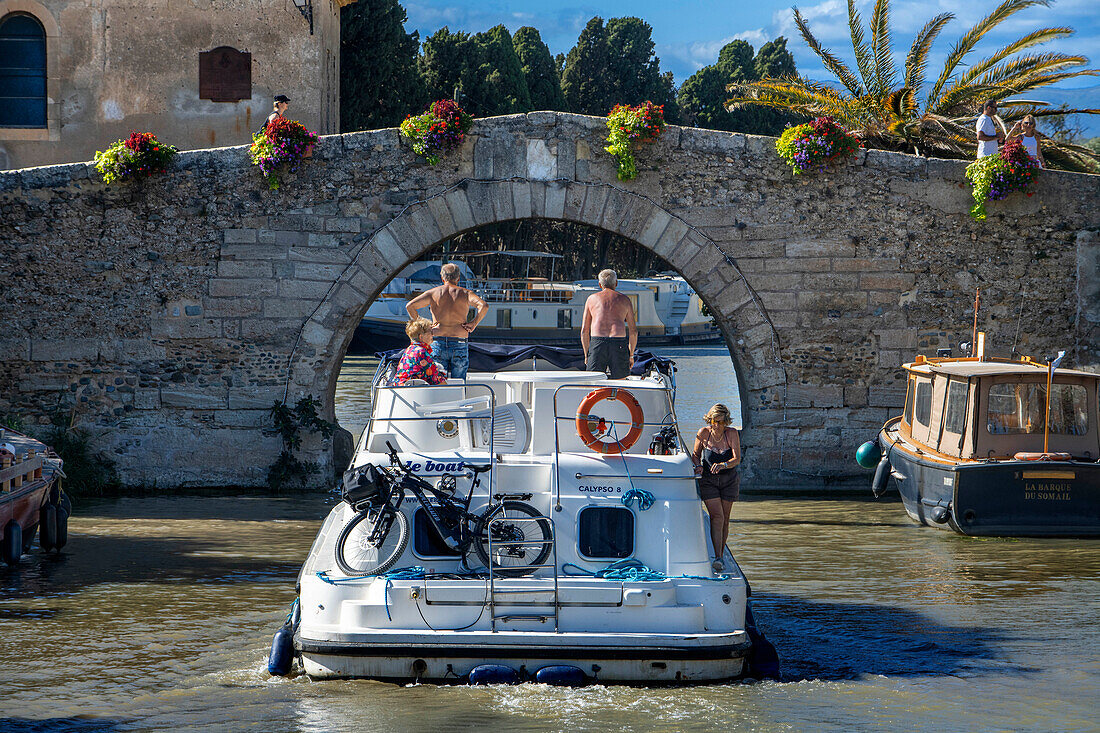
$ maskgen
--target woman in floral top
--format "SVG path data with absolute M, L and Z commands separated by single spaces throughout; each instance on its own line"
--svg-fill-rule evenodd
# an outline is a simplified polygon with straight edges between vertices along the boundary
M 430 347 L 433 339 L 431 322 L 424 318 L 418 318 L 408 322 L 405 329 L 411 343 L 404 352 L 398 364 L 393 384 L 402 385 L 413 379 L 421 379 L 433 385 L 446 383 L 446 377 L 440 367 L 433 361 Z

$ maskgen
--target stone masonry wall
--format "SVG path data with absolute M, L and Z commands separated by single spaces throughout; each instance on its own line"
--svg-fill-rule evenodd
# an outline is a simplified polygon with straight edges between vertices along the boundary
M 280 444 L 260 431 L 273 400 L 318 395 L 329 418 L 340 361 L 367 304 L 399 269 L 450 235 L 495 221 L 537 216 L 583 222 L 631 237 L 666 258 L 701 293 L 724 330 L 741 378 L 746 450 L 745 488 L 826 486 L 853 473 L 853 450 L 901 407 L 900 363 L 969 338 L 975 286 L 983 289 L 979 322 L 995 353 L 1021 352 L 1041 356 L 1066 347 L 1075 366 L 1099 367 L 1100 295 L 1100 176 L 1044 172 L 1034 196 L 991 203 L 986 223 L 971 221 L 963 163 L 872 151 L 826 174 L 794 177 L 776 155 L 773 139 L 675 127 L 641 155 L 639 179 L 623 184 L 602 147 L 606 128 L 600 118 L 542 112 L 479 120 L 465 146 L 434 168 L 420 162 L 392 129 L 325 137 L 312 160 L 277 192 L 267 192 L 242 147 L 187 152 L 169 175 L 136 185 L 104 187 L 87 164 L 0 173 L 0 304 L 4 315 L 0 341 L 0 416 L 13 413 L 32 425 L 70 414 L 118 464 L 129 485 L 261 485 Z M 311 457 L 332 469 L 332 445 L 318 441 L 306 446 Z M 689 431 L 698 416 L 681 415 Z

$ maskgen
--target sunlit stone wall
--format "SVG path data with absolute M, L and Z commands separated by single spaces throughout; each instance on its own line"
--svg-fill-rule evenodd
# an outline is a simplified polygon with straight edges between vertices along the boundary
M 634 239 L 667 259 L 700 291 L 725 332 L 741 378 L 746 450 L 745 491 L 774 486 L 824 487 L 854 475 L 853 449 L 897 411 L 903 399 L 900 363 L 969 338 L 975 287 L 983 289 L 979 321 L 995 353 L 1021 352 L 1041 356 L 1065 347 L 1075 365 L 1097 368 L 1100 316 L 1100 176 L 1044 172 L 1034 195 L 990 203 L 987 222 L 972 221 L 963 163 L 870 151 L 837 170 L 795 178 L 774 152 L 774 139 L 675 127 L 640 153 L 638 180 L 620 183 L 604 147 L 602 118 L 540 112 L 478 121 L 466 145 L 434 168 L 420 162 L 392 129 L 326 137 L 312 159 L 277 192 L 268 191 L 241 147 L 186 152 L 172 172 L 141 184 L 104 187 L 87 164 L 0 173 L 0 352 L 0 415 L 17 415 L 33 427 L 60 413 L 88 431 L 132 485 L 260 485 L 281 446 L 260 431 L 273 400 L 317 395 L 331 418 L 334 384 L 345 348 L 368 303 L 400 268 L 449 236 L 487 223 L 525 217 L 556 218 L 598 226 Z M 334 461 L 330 442 L 313 441 L 306 450 L 330 474 Z

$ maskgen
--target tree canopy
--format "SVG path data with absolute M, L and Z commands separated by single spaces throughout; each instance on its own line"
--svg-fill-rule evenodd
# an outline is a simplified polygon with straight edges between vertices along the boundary
M 792 12 L 803 39 L 839 83 L 839 88 L 802 77 L 770 78 L 732 84 L 731 110 L 767 107 L 811 116 L 828 115 L 859 134 L 870 147 L 950 157 L 972 157 L 976 144 L 973 123 L 985 98 L 998 98 L 1005 128 L 1028 113 L 1040 117 L 1070 113 L 1098 114 L 1100 110 L 1047 109 L 1028 100 L 1028 93 L 1043 86 L 1082 76 L 1100 74 L 1097 70 L 1080 68 L 1089 62 L 1084 56 L 1055 53 L 1030 53 L 1030 49 L 1054 39 L 1071 36 L 1075 31 L 1066 27 L 1040 28 L 1030 31 L 984 58 L 968 59 L 984 36 L 1022 10 L 1038 5 L 1048 6 L 1047 0 L 1004 0 L 958 39 L 949 50 L 935 81 L 928 85 L 925 77 L 931 49 L 939 34 L 955 16 L 944 12 L 929 19 L 913 40 L 899 76 L 893 60 L 889 20 L 889 0 L 876 0 L 866 29 L 853 0 L 848 0 L 848 22 L 855 65 L 854 70 L 820 43 L 797 8 Z M 1096 159 L 1084 148 L 1053 141 L 1043 150 L 1047 160 L 1060 166 L 1087 170 L 1096 167 Z
M 345 6 L 341 10 L 341 128 L 346 131 L 396 126 L 409 113 L 425 103 L 425 91 L 415 68 L 420 39 L 417 33 L 406 34 L 403 25 L 406 20 L 405 11 L 397 0 L 377 0 Z
M 565 96 L 562 92 L 558 67 L 547 46 L 543 41 L 538 30 L 529 26 L 518 28 L 512 39 L 515 51 L 520 63 L 530 96 L 531 109 L 562 111 L 566 110 Z

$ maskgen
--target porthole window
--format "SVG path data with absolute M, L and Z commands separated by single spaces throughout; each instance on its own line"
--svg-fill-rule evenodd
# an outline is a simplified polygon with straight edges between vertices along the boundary
M 33 16 L 22 13 L 12 13 L 0 19 L 0 127 L 21 128 L 43 128 L 47 127 L 46 60 L 46 35 L 42 24 Z
M 419 557 L 426 558 L 448 558 L 459 557 L 461 553 L 451 550 L 445 543 L 423 508 L 418 508 L 414 514 L 413 526 L 414 554 Z
M 631 556 L 634 551 L 634 534 L 635 522 L 633 512 L 627 508 L 621 507 L 587 507 L 581 510 L 578 516 L 578 549 L 582 556 L 595 559 L 623 559 Z

